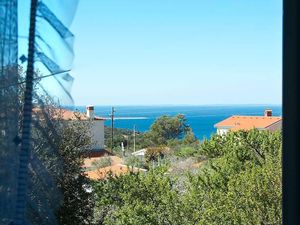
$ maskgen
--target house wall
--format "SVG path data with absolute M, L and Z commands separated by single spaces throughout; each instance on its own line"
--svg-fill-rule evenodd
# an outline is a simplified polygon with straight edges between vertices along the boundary
M 93 147 L 94 150 L 97 150 L 104 149 L 104 120 L 94 120 L 93 122 L 92 120 L 91 130 L 92 140 L 94 144 Z
M 93 144 L 91 150 L 103 150 L 104 148 L 104 120 L 96 120 L 92 121 L 86 120 L 82 120 L 80 121 L 66 121 L 64 122 L 71 123 L 69 122 L 76 123 L 92 123 L 88 126 L 90 126 L 90 130 L 91 140 Z
M 228 129 L 224 129 L 218 128 L 217 131 L 218 136 L 219 135 L 223 135 L 227 133 L 228 131 Z

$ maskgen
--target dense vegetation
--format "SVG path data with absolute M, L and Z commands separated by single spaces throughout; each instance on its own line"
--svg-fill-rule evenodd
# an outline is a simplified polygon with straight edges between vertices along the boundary
M 134 139 L 132 130 L 119 128 L 114 128 L 114 149 L 115 153 L 120 154 L 121 152 L 121 144 L 123 141 L 124 147 L 127 151 L 133 151 L 133 139 Z M 108 150 L 112 149 L 111 148 L 111 127 L 106 127 L 106 125 L 104 129 L 105 137 L 105 145 Z M 135 132 L 136 138 L 136 148 L 139 149 L 145 147 L 144 141 L 144 133 L 140 132 Z
M 196 138 L 182 115 L 174 117 L 164 116 L 156 120 L 147 133 L 137 133 L 137 146 L 149 147 L 143 161 L 137 158 L 128 156 L 124 158 L 126 164 L 147 168 L 148 172 L 130 173 L 116 177 L 111 175 L 106 179 L 92 182 L 83 176 L 82 166 L 82 155 L 90 144 L 90 138 L 88 134 L 88 124 L 80 123 L 70 123 L 62 129 L 54 129 L 61 138 L 54 136 L 50 133 L 44 134 L 49 140 L 37 136 L 37 146 L 44 149 L 40 144 L 48 145 L 49 141 L 53 142 L 53 148 L 57 149 L 58 157 L 62 160 L 63 172 L 56 175 L 55 180 L 63 196 L 61 203 L 56 215 L 60 224 L 86 224 L 97 225 L 104 224 L 161 225 L 170 224 L 174 225 L 203 224 L 281 224 L 281 133 L 254 130 L 248 131 L 231 132 L 224 136 L 214 135 L 209 139 L 200 143 Z M 110 158 L 104 158 L 92 164 L 97 169 L 111 164 Z M 116 134 L 123 142 L 132 132 L 118 129 Z M 56 162 L 49 153 L 49 156 L 41 155 L 41 159 L 47 159 L 49 166 Z M 57 120 L 52 120 L 51 124 L 55 125 Z
M 134 174 L 129 174 L 118 177 L 111 176 L 105 180 L 95 182 L 94 189 L 96 196 L 96 211 L 95 218 L 96 224 L 209 224 L 281 224 L 281 132 L 272 133 L 265 131 L 252 130 L 246 131 L 232 132 L 225 136 L 213 135 L 211 139 L 207 140 L 195 147 L 190 146 L 183 157 L 179 156 L 175 149 L 165 156 L 165 161 L 169 158 L 170 162 L 151 169 L 146 173 Z M 200 160 L 207 159 L 200 163 L 200 167 L 195 170 L 188 170 L 182 173 L 174 173 L 171 160 L 175 156 L 182 160 L 191 157 Z
M 83 156 L 91 146 L 90 121 L 81 121 L 77 120 L 65 122 L 61 119 L 61 112 L 58 107 L 52 103 L 34 112 L 35 122 L 32 130 L 33 152 L 30 174 L 31 176 L 29 194 L 31 201 L 28 202 L 29 206 L 28 212 L 31 223 L 39 225 L 46 224 L 64 224 L 62 225 L 75 224 L 82 225 L 87 224 L 91 224 L 93 217 L 94 200 L 93 195 L 88 189 L 90 188 L 90 181 L 83 173 L 82 165 L 83 163 Z M 43 98 L 43 102 L 47 101 Z
M 136 150 L 148 147 L 159 147 L 166 146 L 177 147 L 181 145 L 187 145 L 198 142 L 190 126 L 186 123 L 186 119 L 184 115 L 180 114 L 173 117 L 165 115 L 160 117 L 156 119 L 150 128 L 149 131 L 144 133 L 140 132 L 135 132 L 135 138 Z M 133 152 L 133 144 L 134 140 L 133 131 L 128 129 L 118 129 L 114 128 L 114 148 L 116 153 L 120 155 L 122 141 L 127 152 Z M 109 150 L 111 147 L 111 127 L 105 127 L 105 144 Z

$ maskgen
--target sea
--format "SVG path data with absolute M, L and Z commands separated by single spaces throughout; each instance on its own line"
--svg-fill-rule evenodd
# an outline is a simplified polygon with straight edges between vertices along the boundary
M 186 119 L 186 123 L 191 127 L 198 139 L 203 140 L 204 138 L 209 139 L 211 135 L 216 132 L 215 124 L 233 115 L 263 116 L 265 108 L 272 109 L 273 113 L 273 116 L 282 116 L 282 105 L 210 105 L 188 106 L 170 106 L 114 106 L 115 111 L 114 114 L 114 127 L 119 128 L 124 128 L 133 130 L 134 126 L 137 131 L 144 132 L 148 131 L 154 121 L 159 117 L 163 115 L 174 116 L 178 114 L 184 114 Z M 110 118 L 112 106 L 94 106 L 95 114 L 97 116 L 106 118 L 105 125 L 109 127 L 111 126 L 111 120 Z M 77 106 L 75 109 L 85 113 L 85 106 Z

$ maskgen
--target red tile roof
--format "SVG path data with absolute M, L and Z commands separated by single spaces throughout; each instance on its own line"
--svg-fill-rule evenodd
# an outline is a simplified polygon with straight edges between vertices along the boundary
M 225 128 L 229 129 L 233 131 L 242 130 L 249 130 L 255 128 L 260 129 L 264 129 L 272 125 L 273 124 L 278 122 L 282 120 L 282 118 L 281 117 L 267 116 L 232 116 L 216 124 L 215 125 L 216 128 Z
M 54 116 L 55 118 L 59 118 L 63 120 L 79 120 L 77 119 L 84 120 L 88 120 L 88 116 L 87 118 L 86 114 L 79 112 L 77 112 L 65 109 L 61 109 L 57 108 L 58 109 L 51 109 L 53 110 L 55 115 Z M 35 108 L 34 107 L 33 112 L 38 113 L 42 110 L 39 108 Z M 95 120 L 105 120 L 104 118 L 95 116 L 94 119 Z

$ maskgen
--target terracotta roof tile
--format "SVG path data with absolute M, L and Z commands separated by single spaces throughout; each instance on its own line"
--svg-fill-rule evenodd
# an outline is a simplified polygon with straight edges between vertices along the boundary
M 55 116 L 56 118 L 60 118 L 64 120 L 78 120 L 76 119 L 84 120 L 88 120 L 88 117 L 84 113 L 72 111 L 67 109 L 60 109 L 56 108 L 58 109 L 51 109 L 55 111 Z M 34 107 L 33 112 L 38 113 L 42 110 L 39 108 L 35 108 Z M 94 120 L 105 120 L 105 119 L 101 117 L 96 116 L 95 115 Z
M 233 131 L 242 130 L 247 130 L 255 128 L 259 129 L 263 129 L 269 127 L 269 126 L 282 120 L 282 118 L 281 117 L 267 116 L 241 116 L 235 115 L 237 116 L 232 116 L 216 124 L 215 125 L 216 128 L 225 128 L 229 129 Z

